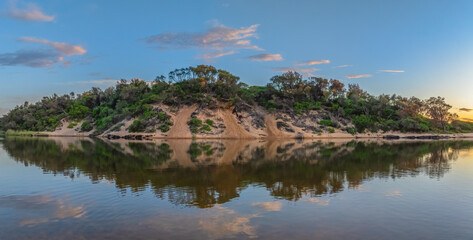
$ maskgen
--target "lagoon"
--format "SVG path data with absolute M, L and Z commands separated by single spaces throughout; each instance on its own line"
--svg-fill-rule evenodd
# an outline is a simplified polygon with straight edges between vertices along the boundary
M 90 138 L 43 138 L 9 137 L 0 141 L 0 239 L 259 239 L 472 239 L 473 232 L 473 141 L 454 140 L 436 141 L 331 140 L 323 141 L 283 140 L 194 140 L 112 141 Z

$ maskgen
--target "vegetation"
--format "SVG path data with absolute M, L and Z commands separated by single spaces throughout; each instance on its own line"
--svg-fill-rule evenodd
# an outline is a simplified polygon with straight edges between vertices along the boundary
M 327 115 L 319 124 L 325 127 L 339 128 L 339 119 L 353 123 L 354 128 L 345 129 L 348 133 L 369 131 L 434 132 L 473 132 L 473 123 L 459 121 L 455 114 L 450 113 L 451 108 L 442 97 L 433 97 L 426 100 L 421 100 L 415 97 L 408 98 L 395 95 L 387 95 L 373 96 L 364 91 L 356 84 L 345 85 L 338 80 L 313 77 L 307 79 L 297 72 L 289 72 L 272 77 L 266 86 L 249 86 L 240 82 L 238 77 L 226 71 L 207 65 L 177 69 L 169 73 L 168 77 L 158 76 L 151 84 L 139 79 L 121 80 L 113 87 L 103 90 L 96 88 L 78 95 L 72 93 L 61 96 L 53 95 L 33 104 L 27 102 L 14 108 L 0 119 L 0 130 L 33 131 L 54 131 L 63 119 L 76 123 L 82 120 L 81 131 L 89 131 L 94 130 L 94 134 L 99 134 L 125 120 L 135 119 L 127 130 L 131 132 L 151 132 L 157 129 L 163 132 L 168 131 L 172 125 L 169 114 L 153 105 L 160 104 L 176 107 L 185 104 L 199 104 L 203 107 L 220 102 L 226 103 L 227 106 L 261 106 L 270 111 L 278 111 L 291 112 L 301 115 L 311 111 L 318 111 Z M 214 121 L 209 119 L 204 122 L 194 118 L 189 124 L 193 133 L 210 131 Z M 70 128 L 75 127 L 71 122 Z

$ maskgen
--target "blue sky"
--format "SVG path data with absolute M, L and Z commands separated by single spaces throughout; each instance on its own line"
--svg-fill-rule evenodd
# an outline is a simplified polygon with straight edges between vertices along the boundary
M 252 85 L 263 85 L 279 71 L 293 69 L 312 75 L 339 79 L 345 84 L 356 83 L 373 94 L 392 93 L 423 98 L 441 95 L 456 108 L 473 108 L 473 29 L 473 0 L 440 1 L 429 0 L 383 1 L 379 0 L 339 1 L 229 1 L 73 1 L 67 0 L 19 1 L 0 1 L 0 112 L 27 101 L 35 101 L 46 95 L 85 91 L 92 86 L 106 88 L 118 79 L 135 77 L 148 80 L 177 68 L 201 64 L 211 64 L 240 76 L 242 81 Z M 473 112 L 460 111 L 462 117 L 473 118 Z

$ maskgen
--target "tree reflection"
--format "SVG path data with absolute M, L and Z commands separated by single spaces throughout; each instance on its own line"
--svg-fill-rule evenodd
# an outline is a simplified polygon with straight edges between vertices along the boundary
M 297 201 L 305 195 L 316 196 L 340 192 L 347 188 L 355 188 L 365 181 L 375 178 L 398 178 L 406 176 L 416 176 L 422 172 L 433 178 L 441 178 L 450 168 L 451 162 L 457 158 L 459 150 L 472 148 L 473 142 L 467 141 L 397 142 L 359 142 L 355 141 L 332 143 L 328 142 L 294 141 L 269 142 L 253 141 L 198 141 L 184 140 L 147 142 L 113 142 L 96 139 L 75 139 L 66 141 L 61 139 L 21 138 L 7 138 L 2 143 L 4 149 L 17 161 L 27 166 L 32 165 L 40 167 L 47 173 L 60 174 L 73 178 L 79 175 L 86 175 L 94 182 L 104 179 L 112 181 L 120 191 L 138 192 L 150 187 L 158 198 L 166 199 L 175 204 L 204 208 L 227 202 L 237 197 L 244 188 L 251 184 L 265 187 L 274 197 Z

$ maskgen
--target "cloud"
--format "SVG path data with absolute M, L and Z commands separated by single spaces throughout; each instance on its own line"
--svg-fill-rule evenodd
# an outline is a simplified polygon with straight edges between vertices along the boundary
M 473 118 L 461 118 L 462 122 L 463 121 L 473 122 Z
M 386 197 L 398 197 L 402 196 L 402 192 L 398 190 L 392 190 L 394 191 L 390 191 L 385 194 Z
M 192 48 L 204 49 L 208 48 L 213 49 L 223 49 L 227 48 L 236 49 L 252 49 L 261 50 L 260 48 L 252 44 L 248 38 L 252 38 L 257 37 L 256 32 L 259 25 L 258 24 L 252 25 L 246 28 L 243 27 L 238 29 L 225 26 L 220 24 L 210 28 L 204 32 L 197 32 L 163 33 L 147 37 L 143 39 L 146 43 L 153 45 L 159 45 L 157 46 L 164 49 L 171 48 L 187 49 Z
M 32 42 L 47 45 L 53 48 L 59 52 L 63 54 L 68 56 L 75 55 L 81 55 L 85 53 L 86 53 L 86 51 L 82 46 L 76 45 L 71 45 L 66 43 L 54 42 L 48 41 L 48 40 L 29 37 L 22 37 L 21 40 L 27 42 Z
M 47 195 L 12 195 L 10 196 L 4 196 L 0 197 L 0 207 L 10 209 L 12 209 L 20 215 L 18 216 L 27 216 L 19 219 L 19 225 L 31 227 L 41 223 L 56 222 L 60 219 L 75 218 L 82 218 L 87 212 L 83 206 L 76 206 L 69 202 L 68 199 L 57 199 Z
M 296 65 L 313 65 L 322 64 L 326 64 L 330 63 L 330 60 L 310 60 L 308 61 L 307 61 L 296 63 Z
M 88 76 L 101 76 L 101 73 L 99 72 L 92 72 L 88 74 L 90 75 Z
M 305 73 L 318 71 L 320 69 L 312 68 L 300 68 L 284 67 L 280 67 L 275 69 L 279 72 L 286 72 L 290 71 L 295 72 Z
M 301 76 L 311 78 L 311 77 L 315 77 L 317 76 L 311 73 L 305 73 Z
M 282 56 L 279 54 L 275 54 L 261 53 L 263 54 L 252 55 L 254 56 L 249 56 L 248 58 L 254 61 L 279 61 L 283 60 Z
M 362 74 L 360 75 L 347 75 L 346 77 L 351 79 L 354 78 L 367 78 L 373 76 L 369 74 Z
M 106 78 L 97 80 L 92 80 L 80 81 L 70 82 L 70 84 L 84 84 L 89 85 L 87 84 L 98 85 L 104 85 L 108 86 L 116 84 L 119 80 L 107 77 Z
M 37 5 L 30 3 L 28 3 L 24 9 L 20 9 L 16 7 L 16 6 L 12 4 L 9 9 L 6 13 L 5 15 L 8 17 L 19 20 L 26 21 L 47 21 L 47 22 L 55 20 L 55 16 L 51 15 L 47 15 L 44 13 L 42 11 Z
M 314 198 L 310 198 L 306 200 L 306 201 L 317 204 L 317 205 L 322 206 L 329 206 L 330 202 L 330 199 L 324 199 Z
M 48 49 L 44 50 L 21 50 L 11 53 L 4 53 L 0 54 L 0 66 L 11 66 L 22 65 L 32 67 L 47 67 L 55 64 L 64 60 L 62 56 L 55 51 Z
M 469 112 L 473 111 L 473 109 L 465 108 L 460 108 L 459 111 Z
M 282 203 L 280 202 L 258 202 L 256 203 L 252 203 L 252 206 L 256 206 L 256 207 L 264 209 L 266 211 L 280 211 L 282 207 Z
M 348 67 L 352 67 L 352 65 L 340 65 L 336 67 L 339 68 L 343 68 Z
M 235 53 L 235 51 L 219 51 L 217 52 L 205 53 L 198 56 L 196 57 L 198 58 L 209 59 L 213 58 L 217 58 L 228 55 L 231 55 Z
M 58 63 L 62 62 L 65 67 L 69 67 L 72 62 L 69 60 L 65 60 L 64 56 L 81 55 L 87 51 L 83 47 L 76 45 L 71 45 L 66 43 L 54 42 L 49 41 L 44 39 L 33 38 L 29 37 L 22 37 L 20 40 L 24 42 L 28 42 L 39 43 L 47 46 L 50 48 L 40 49 L 27 49 L 19 50 L 15 52 L 7 53 L 0 53 L 0 66 L 16 66 L 20 65 L 32 67 L 48 67 Z
M 377 71 L 382 72 L 397 73 L 402 73 L 406 71 L 403 70 L 379 70 Z
M 202 216 L 199 222 L 201 229 L 209 234 L 212 239 L 230 238 L 231 237 L 241 235 L 243 234 L 250 238 L 256 238 L 256 228 L 251 225 L 251 219 L 259 216 L 256 214 L 241 214 L 237 213 L 233 210 L 218 205 L 208 210 Z

